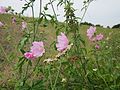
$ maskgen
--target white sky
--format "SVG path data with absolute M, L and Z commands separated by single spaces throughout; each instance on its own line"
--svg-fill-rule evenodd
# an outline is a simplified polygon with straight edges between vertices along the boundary
M 120 0 L 96 0 L 92 2 L 89 7 L 84 19 L 84 21 L 90 22 L 94 24 L 100 24 L 104 26 L 112 26 L 116 24 L 120 23 Z M 0 0 L 0 6 L 12 6 L 15 10 L 15 11 L 19 12 L 22 11 L 22 8 L 21 8 L 24 4 L 24 0 L 23 1 L 17 0 Z M 81 14 L 81 12 L 82 4 L 83 0 L 72 0 L 76 3 L 74 3 L 74 7 L 77 9 L 76 14 L 78 16 L 82 15 Z M 57 7 L 56 10 L 57 14 L 59 14 L 61 15 L 57 18 L 61 21 L 64 21 L 64 11 L 62 7 L 61 8 L 57 10 Z M 39 0 L 36 0 L 34 7 L 35 9 L 35 16 L 38 16 L 39 10 Z M 27 10 L 24 14 L 24 15 L 29 16 L 31 16 L 31 10 Z M 49 3 L 49 0 L 43 0 L 43 4 L 45 5 L 48 1 Z M 52 10 L 50 6 L 49 9 L 48 13 L 52 13 Z

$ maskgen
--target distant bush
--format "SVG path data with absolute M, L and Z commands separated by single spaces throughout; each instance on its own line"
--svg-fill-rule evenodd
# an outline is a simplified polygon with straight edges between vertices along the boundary
M 116 24 L 118 25 L 115 25 L 111 28 L 120 28 L 120 24 Z
M 80 24 L 85 25 L 94 26 L 94 24 L 88 22 L 84 22 Z
M 108 29 L 110 29 L 110 26 L 107 26 Z
M 104 27 L 102 25 L 98 24 L 94 26 L 98 27 Z

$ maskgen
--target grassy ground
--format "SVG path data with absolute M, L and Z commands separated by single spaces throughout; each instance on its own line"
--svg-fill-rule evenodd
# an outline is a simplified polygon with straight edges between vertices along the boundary
M 17 19 L 17 24 L 12 24 L 11 22 L 11 18 L 14 16 L 6 14 L 4 15 L 0 15 L 0 21 L 4 22 L 6 27 L 0 28 L 0 85 L 3 84 L 5 84 L 10 81 L 11 77 L 13 80 L 15 73 L 13 72 L 14 70 L 15 64 L 17 61 L 17 57 L 15 56 L 19 56 L 20 52 L 19 54 L 17 50 L 17 46 L 19 42 L 19 41 L 24 33 L 23 29 L 22 31 L 21 28 L 21 23 L 19 23 L 23 20 L 19 18 L 20 17 L 15 16 Z M 46 39 L 45 42 L 46 48 L 45 46 L 46 50 L 46 56 L 53 56 L 53 53 L 49 53 L 49 52 L 53 52 L 55 53 L 51 47 L 50 48 L 50 44 L 54 41 L 56 37 L 55 35 L 55 31 L 54 27 L 50 24 L 49 23 L 48 27 L 39 27 L 39 33 L 43 33 L 43 35 Z M 97 33 L 101 33 L 100 32 L 104 34 L 106 40 L 107 37 L 111 37 L 112 34 L 110 34 L 114 31 L 116 31 L 120 30 L 120 29 L 110 29 L 101 27 L 97 27 Z M 80 28 L 81 34 L 83 38 L 84 38 L 86 42 L 86 46 L 89 51 L 90 48 L 90 42 L 89 42 L 87 37 L 86 36 L 86 30 L 90 27 L 86 25 L 82 25 Z M 30 21 L 31 23 L 31 18 L 25 18 L 29 24 Z

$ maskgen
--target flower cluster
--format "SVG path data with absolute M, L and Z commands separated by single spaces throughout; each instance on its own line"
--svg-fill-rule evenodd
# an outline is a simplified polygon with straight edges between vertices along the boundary
M 64 55 L 67 51 L 68 50 L 70 49 L 73 44 L 71 43 L 69 46 L 69 41 L 67 37 L 64 33 L 61 32 L 61 34 L 57 36 L 57 40 L 56 47 L 59 52 L 55 57 L 56 58 L 50 59 L 52 58 L 45 59 L 44 62 L 48 62 L 46 63 L 56 60 L 58 60 L 56 59 L 62 55 Z M 30 51 L 25 53 L 24 56 L 26 58 L 32 60 L 36 58 L 41 57 L 45 52 L 44 46 L 43 42 L 35 42 L 37 41 L 33 42 L 31 48 L 30 47 L 31 50 Z
M 92 27 L 92 25 L 87 31 L 87 35 L 90 41 L 98 41 L 102 40 L 104 36 L 100 33 L 101 34 L 95 35 L 96 29 L 96 27 Z
M 24 55 L 27 59 L 31 59 L 32 60 L 36 58 L 41 57 L 45 52 L 44 45 L 42 41 L 40 42 L 34 41 L 32 44 L 31 49 L 30 47 L 31 50 L 30 51 L 25 53 Z
M 100 48 L 99 44 L 97 44 L 97 42 L 102 40 L 104 37 L 101 33 L 97 35 L 95 34 L 96 30 L 96 27 L 91 26 L 88 30 L 87 28 L 87 35 L 90 41 L 95 42 L 96 42 L 95 48 L 98 49 Z

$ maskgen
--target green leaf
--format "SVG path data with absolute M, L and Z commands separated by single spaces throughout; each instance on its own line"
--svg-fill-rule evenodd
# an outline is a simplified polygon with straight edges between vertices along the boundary
M 32 65 L 32 63 L 30 59 L 28 62 L 31 67 Z
M 21 59 L 20 57 L 21 61 L 19 60 L 19 62 L 17 66 L 18 70 L 19 68 L 19 73 L 22 73 L 22 66 L 24 65 L 25 59 L 22 57 Z
M 26 52 L 22 49 L 19 50 L 23 53 L 21 54 L 23 54 Z
M 39 25 L 42 21 L 43 19 L 43 15 L 42 17 L 38 19 L 38 20 Z

